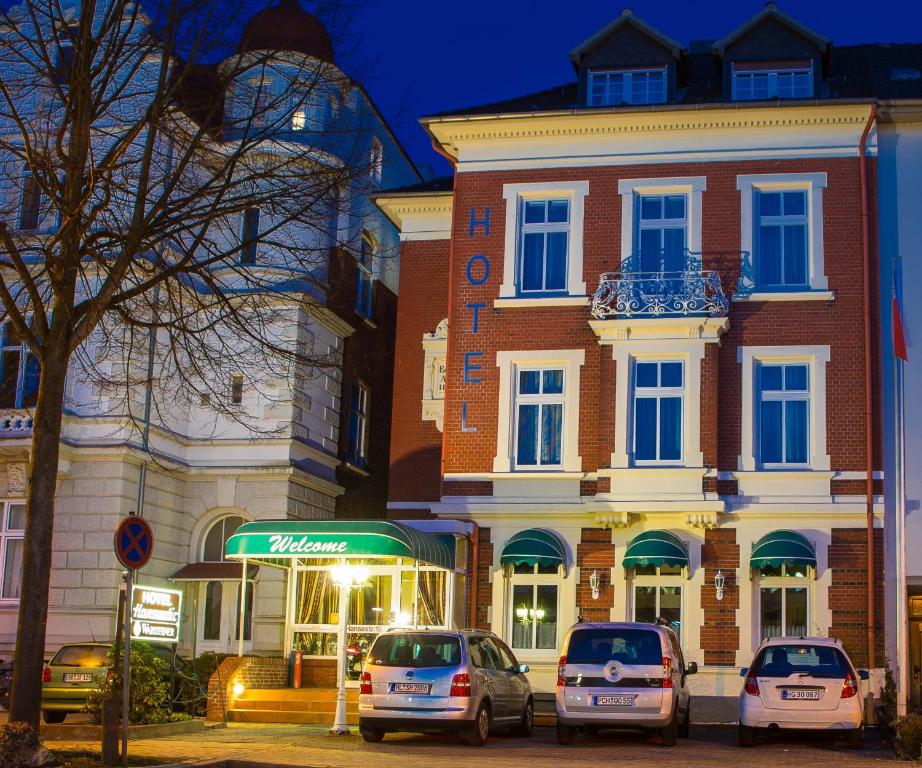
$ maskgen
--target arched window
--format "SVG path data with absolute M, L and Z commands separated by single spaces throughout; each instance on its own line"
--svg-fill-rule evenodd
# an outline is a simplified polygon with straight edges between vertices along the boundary
M 228 540 L 236 531 L 245 520 L 240 516 L 226 516 L 213 523 L 204 539 L 201 555 L 201 562 L 220 562 L 225 561 L 225 547 Z

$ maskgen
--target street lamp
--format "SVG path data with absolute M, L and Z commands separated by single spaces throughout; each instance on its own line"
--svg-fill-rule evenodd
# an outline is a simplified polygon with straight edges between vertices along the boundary
M 330 572 L 333 583 L 339 588 L 339 605 L 337 651 L 338 689 L 335 719 L 330 733 L 337 735 L 348 735 L 349 731 L 346 719 L 346 642 L 349 602 L 352 589 L 361 589 L 368 585 L 369 572 L 367 568 L 345 563 L 330 567 Z

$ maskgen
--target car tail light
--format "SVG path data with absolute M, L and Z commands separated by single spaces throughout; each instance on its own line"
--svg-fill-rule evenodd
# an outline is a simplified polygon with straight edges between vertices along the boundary
M 746 676 L 744 689 L 746 694 L 753 696 L 761 696 L 757 678 L 751 673 Z
M 42 683 L 51 683 L 51 673 L 50 668 L 46 666 L 43 668 L 42 679 Z
M 560 656 L 558 664 L 558 673 L 556 685 L 558 687 L 565 687 L 566 683 L 564 676 L 564 670 L 567 663 L 567 656 Z
M 663 674 L 662 681 L 662 688 L 673 688 L 672 673 L 672 661 L 670 657 L 662 656 L 662 670 Z
M 360 694 L 373 694 L 371 676 L 369 672 L 362 672 L 359 679 L 360 681 Z
M 469 697 L 471 694 L 471 682 L 470 675 L 466 673 L 463 673 L 454 675 L 451 682 L 450 697 Z
M 857 695 L 858 691 L 858 687 L 857 680 L 852 672 L 850 670 L 847 674 L 842 686 L 841 698 L 851 698 Z

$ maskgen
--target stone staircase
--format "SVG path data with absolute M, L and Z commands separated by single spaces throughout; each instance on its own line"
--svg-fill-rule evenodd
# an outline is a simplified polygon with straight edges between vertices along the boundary
M 336 689 L 328 688 L 302 688 L 300 689 L 248 689 L 234 699 L 227 713 L 228 720 L 232 722 L 261 723 L 290 723 L 332 726 L 335 714 L 337 693 Z M 358 725 L 358 690 L 348 688 L 346 702 L 348 725 Z

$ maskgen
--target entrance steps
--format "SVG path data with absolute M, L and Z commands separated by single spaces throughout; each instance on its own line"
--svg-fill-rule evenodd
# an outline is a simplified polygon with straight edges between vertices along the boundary
M 227 714 L 228 720 L 232 722 L 261 723 L 289 723 L 332 726 L 335 716 L 337 693 L 336 689 L 318 688 L 301 688 L 299 689 L 247 689 L 232 702 Z M 347 724 L 358 725 L 358 691 L 354 689 L 346 689 L 346 706 Z

